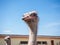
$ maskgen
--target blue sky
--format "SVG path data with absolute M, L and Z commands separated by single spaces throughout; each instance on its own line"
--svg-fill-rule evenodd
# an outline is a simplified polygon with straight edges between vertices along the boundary
M 60 0 L 0 0 L 0 34 L 14 34 L 27 35 L 29 34 L 28 26 L 27 25 L 22 19 L 23 14 L 30 11 L 35 10 L 38 12 L 39 19 L 38 30 L 38 35 L 47 35 L 60 36 Z

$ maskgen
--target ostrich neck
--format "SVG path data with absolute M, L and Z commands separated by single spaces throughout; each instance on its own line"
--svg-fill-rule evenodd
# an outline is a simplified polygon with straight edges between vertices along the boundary
M 29 40 L 28 45 L 36 45 L 36 41 L 37 33 L 37 23 L 30 22 L 32 23 L 28 24 L 30 29 L 29 32 Z
M 6 41 L 6 45 L 11 45 L 11 41 L 9 40 L 10 41 Z

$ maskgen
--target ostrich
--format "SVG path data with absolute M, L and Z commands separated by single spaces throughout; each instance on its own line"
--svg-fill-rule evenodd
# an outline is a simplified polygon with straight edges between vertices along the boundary
M 38 20 L 37 12 L 36 11 L 32 11 L 32 12 L 25 13 L 23 16 L 22 20 L 24 20 L 29 27 L 30 31 L 29 29 L 29 38 L 28 45 L 37 45 L 36 40 L 37 34 L 38 22 L 39 18 Z
M 6 43 L 6 45 L 11 45 L 11 40 L 9 36 L 6 36 L 4 39 Z

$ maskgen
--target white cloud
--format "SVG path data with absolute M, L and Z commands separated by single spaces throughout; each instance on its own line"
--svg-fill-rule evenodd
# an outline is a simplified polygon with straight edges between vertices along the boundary
M 15 34 L 10 30 L 4 30 L 3 33 L 6 34 Z
M 3 32 L 7 33 L 11 33 L 11 31 L 9 30 L 4 30 Z

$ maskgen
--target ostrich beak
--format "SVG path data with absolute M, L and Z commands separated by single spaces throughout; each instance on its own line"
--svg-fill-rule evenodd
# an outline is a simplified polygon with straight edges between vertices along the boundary
M 23 16 L 22 19 L 23 20 L 26 18 Z
M 24 20 L 24 18 L 21 19 Z

